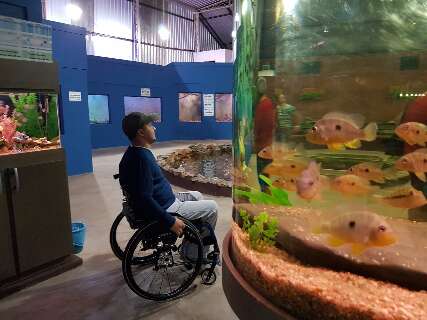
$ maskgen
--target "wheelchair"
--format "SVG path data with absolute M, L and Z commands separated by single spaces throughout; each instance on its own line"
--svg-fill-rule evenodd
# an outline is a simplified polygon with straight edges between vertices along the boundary
M 215 267 L 219 264 L 220 252 L 216 237 L 212 228 L 209 224 L 198 221 L 190 221 L 182 217 L 178 216 L 184 223 L 185 227 L 182 235 L 178 236 L 163 226 L 157 221 L 137 220 L 129 203 L 129 198 L 123 188 L 123 209 L 115 219 L 110 230 L 110 244 L 113 252 L 122 262 L 122 271 L 125 281 L 133 292 L 144 298 L 157 301 L 162 301 L 172 299 L 181 295 L 190 287 L 199 274 L 204 285 L 212 285 L 216 280 Z M 191 259 L 185 256 L 184 246 L 191 245 L 195 254 Z M 203 259 L 203 246 L 212 245 L 213 249 L 207 256 L 208 260 Z M 208 230 L 208 235 L 202 238 L 200 233 Z M 118 173 L 113 178 L 118 179 Z M 203 267 L 203 262 L 209 262 Z

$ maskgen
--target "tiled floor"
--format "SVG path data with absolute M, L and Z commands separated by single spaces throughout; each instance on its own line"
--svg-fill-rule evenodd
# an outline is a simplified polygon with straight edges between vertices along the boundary
M 159 320 L 186 319 L 237 319 L 227 302 L 222 289 L 220 268 L 217 269 L 218 279 L 214 286 L 205 286 L 200 284 L 200 278 L 196 279 L 197 288 L 189 294 L 174 301 L 163 303 L 148 301 L 138 297 L 128 288 L 122 277 L 120 261 L 112 254 L 109 245 L 109 230 L 113 220 L 120 210 L 121 204 L 121 195 L 118 183 L 112 179 L 112 175 L 117 172 L 120 158 L 124 148 L 98 150 L 93 154 L 94 173 L 69 178 L 70 195 L 73 221 L 82 220 L 87 226 L 87 237 L 84 251 L 80 255 L 84 261 L 82 266 L 0 300 L 0 320 L 29 320 L 108 319 L 154 319 Z M 216 234 L 221 243 L 230 225 L 232 203 L 230 198 L 206 196 L 206 198 L 217 200 L 220 210 Z M 191 142 L 180 142 L 159 143 L 153 148 L 154 154 L 163 154 L 186 146 Z M 175 187 L 176 191 L 182 190 Z

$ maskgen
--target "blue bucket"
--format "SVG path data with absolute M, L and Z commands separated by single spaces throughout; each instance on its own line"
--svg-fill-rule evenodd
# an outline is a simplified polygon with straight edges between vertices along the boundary
M 83 250 L 85 238 L 86 231 L 86 227 L 84 223 L 80 222 L 75 222 L 73 223 L 72 224 L 72 228 L 73 248 L 73 253 L 75 254 L 79 253 Z

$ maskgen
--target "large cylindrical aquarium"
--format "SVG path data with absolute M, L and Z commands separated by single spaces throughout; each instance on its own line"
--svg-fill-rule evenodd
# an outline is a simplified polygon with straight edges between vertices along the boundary
M 234 157 L 233 212 L 234 223 L 224 243 L 224 289 L 231 305 L 239 318 L 303 319 L 427 319 L 427 153 L 427 0 L 236 0 L 235 90 L 233 153 Z

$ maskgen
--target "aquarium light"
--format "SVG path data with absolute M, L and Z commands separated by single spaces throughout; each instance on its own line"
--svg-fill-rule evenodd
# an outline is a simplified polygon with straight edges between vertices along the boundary
M 82 9 L 77 5 L 72 3 L 68 3 L 70 4 L 67 4 L 66 9 L 67 16 L 72 20 L 79 20 L 82 14 Z
M 288 14 L 292 14 L 294 13 L 296 4 L 297 4 L 298 0 L 282 0 L 283 10 L 285 12 Z

